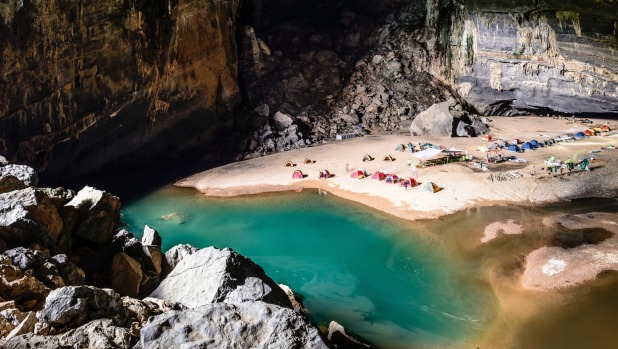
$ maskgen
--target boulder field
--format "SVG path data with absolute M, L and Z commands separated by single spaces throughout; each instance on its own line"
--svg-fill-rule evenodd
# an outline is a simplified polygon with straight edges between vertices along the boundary
M 278 284 L 265 274 L 262 268 L 233 250 L 213 247 L 198 249 L 190 245 L 178 245 L 163 253 L 161 236 L 153 227 L 145 226 L 142 239 L 137 239 L 130 231 L 118 229 L 120 202 L 115 196 L 88 186 L 76 193 L 62 188 L 36 188 L 36 172 L 27 166 L 2 165 L 0 173 L 12 176 L 11 184 L 0 191 L 0 345 L 4 348 L 159 348 L 163 347 L 204 348 L 274 347 L 281 348 L 353 348 L 360 344 L 351 338 L 342 342 L 339 335 L 336 347 L 306 315 L 301 305 L 287 286 Z

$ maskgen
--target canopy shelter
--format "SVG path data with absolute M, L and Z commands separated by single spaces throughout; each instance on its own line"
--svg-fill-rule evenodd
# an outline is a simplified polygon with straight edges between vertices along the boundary
M 293 173 L 292 178 L 295 179 L 300 179 L 304 178 L 304 174 L 299 170 L 295 170 Z
M 296 165 L 291 161 L 287 161 L 284 165 L 284 167 L 293 167 Z
M 432 182 L 427 182 L 423 187 L 423 191 L 433 193 L 435 193 L 441 190 L 443 188 L 441 188 L 434 183 Z
M 366 177 L 366 173 L 364 171 L 360 170 L 356 170 L 352 172 L 350 176 L 352 178 L 362 179 Z
M 368 154 L 365 154 L 363 157 L 363 162 L 370 161 L 374 160 L 375 159 Z
M 384 180 L 386 176 L 383 172 L 379 171 L 377 171 L 372 174 L 371 179 Z
M 433 158 L 442 153 L 442 149 L 429 148 L 424 150 L 417 152 L 412 155 L 413 156 L 422 160 L 427 160 Z

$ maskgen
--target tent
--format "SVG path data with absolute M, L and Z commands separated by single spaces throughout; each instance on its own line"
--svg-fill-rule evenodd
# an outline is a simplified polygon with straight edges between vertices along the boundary
M 331 175 L 329 171 L 325 169 L 322 171 L 321 169 L 319 173 L 319 178 L 322 179 L 326 179 L 331 177 Z
M 293 167 L 296 165 L 291 161 L 287 161 L 284 166 L 285 167 Z
M 491 135 L 485 135 L 481 137 L 482 140 L 486 141 L 490 142 L 488 141 L 493 141 L 494 139 L 495 138 Z
M 415 147 L 412 143 L 408 143 L 406 146 L 406 147 L 409 152 L 414 153 L 415 151 Z
M 394 184 L 398 182 L 399 178 L 397 175 L 391 174 L 387 174 L 386 177 L 385 182 L 387 183 Z
M 540 148 L 540 145 L 538 141 L 536 140 L 533 140 L 529 141 L 529 142 L 533 148 L 534 149 L 538 148 L 539 146 Z
M 404 144 L 398 144 L 395 149 L 395 151 L 399 151 L 401 152 L 405 151 L 406 148 Z
M 413 178 L 411 176 L 409 179 L 411 186 L 412 187 L 414 187 L 420 184 Z
M 530 142 L 526 142 L 522 144 L 521 149 L 529 150 L 533 149 L 533 148 Z
M 593 136 L 597 135 L 597 131 L 593 128 L 591 128 L 586 131 L 588 131 L 592 134 L 590 135 Z
M 304 161 L 305 164 L 308 164 L 315 163 L 315 161 L 309 158 L 306 158 Z
M 295 170 L 292 176 L 293 179 L 300 179 L 304 178 L 304 174 L 299 170 Z
M 604 132 L 600 127 L 597 127 L 593 128 L 593 129 L 597 135 L 603 132 Z
M 484 146 L 480 146 L 476 148 L 477 151 L 486 152 L 488 151 L 488 148 L 487 147 L 483 145 Z
M 435 193 L 441 190 L 443 188 L 438 187 L 435 183 L 431 182 L 427 182 L 423 187 L 423 191 L 434 193 Z
M 519 152 L 520 150 L 518 146 L 514 144 L 510 145 L 509 144 L 508 151 Z
M 350 176 L 352 178 L 356 178 L 361 179 L 366 177 L 366 175 L 364 171 L 360 170 L 356 170 L 352 172 Z
M 368 154 L 365 154 L 363 158 L 363 162 L 368 161 L 373 161 L 371 160 L 375 159 Z
M 585 133 L 583 132 L 579 132 L 575 134 L 574 138 L 577 139 L 581 139 L 585 138 Z
M 385 179 L 385 174 L 383 172 L 377 171 L 373 173 L 371 177 L 372 179 L 383 180 Z
M 498 145 L 497 143 L 493 143 L 489 145 L 488 149 L 491 150 L 496 150 L 498 149 Z
M 503 140 L 502 140 L 498 142 L 499 147 L 504 148 L 508 146 L 507 142 Z
M 606 125 L 602 125 L 600 128 L 602 132 L 607 132 L 611 131 L 610 127 Z
M 517 145 L 521 143 L 522 142 L 518 139 L 513 139 L 515 140 L 512 140 L 510 144 L 512 144 Z
M 388 155 L 384 157 L 384 161 L 394 161 L 396 160 L 389 155 Z
M 548 146 L 549 144 L 550 146 L 556 143 L 555 139 L 553 138 L 551 138 L 546 141 Z
M 588 129 L 588 130 L 583 131 L 583 135 L 584 134 L 587 136 L 592 136 L 596 134 L 592 131 Z

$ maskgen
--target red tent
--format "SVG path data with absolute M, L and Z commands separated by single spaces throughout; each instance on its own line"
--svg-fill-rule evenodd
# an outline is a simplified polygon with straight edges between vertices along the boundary
M 608 132 L 612 130 L 608 127 L 610 126 L 604 125 L 603 125 L 599 128 L 604 132 Z
M 352 178 L 356 178 L 361 179 L 366 177 L 366 174 L 361 170 L 355 170 L 357 171 L 353 171 L 350 176 Z
M 414 178 L 410 177 L 409 180 L 412 188 L 413 187 L 418 185 L 418 183 Z
M 303 173 L 299 170 L 295 170 L 292 176 L 293 179 L 300 179 L 304 178 L 304 177 Z
M 383 172 L 377 171 L 376 172 L 375 171 L 371 177 L 372 179 L 383 180 L 385 179 L 385 174 Z
M 587 136 L 594 136 L 595 134 L 590 130 L 586 130 L 582 132 Z
M 319 178 L 321 179 L 330 178 L 331 176 L 330 172 L 328 170 L 324 169 L 323 171 L 321 170 L 319 174 Z

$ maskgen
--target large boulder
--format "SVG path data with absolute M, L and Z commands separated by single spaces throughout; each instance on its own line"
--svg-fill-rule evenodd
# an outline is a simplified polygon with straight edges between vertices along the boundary
M 37 313 L 39 323 L 50 326 L 59 332 L 75 328 L 95 319 L 106 318 L 113 320 L 114 324 L 120 325 L 125 323 L 126 318 L 126 314 L 123 307 L 120 295 L 110 289 L 101 289 L 90 286 L 81 286 L 75 287 L 71 286 L 57 289 L 50 292 L 45 302 L 45 307 Z
M 431 107 L 417 115 L 409 128 L 412 136 L 449 137 L 453 135 L 454 118 L 450 111 L 450 107 L 451 103 L 447 102 L 443 102 L 432 105 Z
M 51 291 L 44 284 L 28 273 L 13 265 L 10 259 L 4 255 L 0 255 L 0 298 L 12 300 L 24 310 L 39 309 L 43 306 L 47 295 Z
M 144 229 L 143 235 L 141 241 L 142 245 L 149 246 L 159 246 L 159 248 L 162 244 L 162 239 L 159 233 L 154 229 L 146 225 Z
M 220 302 L 225 302 L 237 304 L 242 302 L 259 300 L 269 303 L 291 308 L 293 308 L 287 296 L 279 286 L 265 274 L 262 268 L 254 263 L 249 259 L 228 248 L 221 250 L 214 247 L 208 247 L 184 258 L 162 282 L 150 296 L 174 302 L 178 302 L 192 308 L 211 303 Z
M 23 189 L 30 186 L 36 186 L 38 183 L 38 176 L 33 168 L 23 165 L 17 165 L 12 164 L 0 167 L 0 193 Z
M 94 243 L 100 246 L 111 240 L 114 230 L 118 224 L 121 204 L 118 198 L 104 191 L 98 190 L 92 187 L 86 186 L 69 202 L 65 206 L 67 210 L 77 212 L 73 215 L 74 219 L 70 225 L 75 227 L 74 233 L 78 236 L 86 240 Z
M 187 256 L 191 255 L 197 252 L 198 250 L 197 248 L 191 245 L 187 244 L 180 244 L 173 247 L 164 254 L 164 257 L 162 269 L 162 277 L 167 276 L 176 266 L 179 262 Z
M 274 124 L 277 130 L 282 131 L 288 128 L 293 122 L 294 121 L 292 117 L 286 114 L 282 113 L 278 111 L 273 115 Z
M 309 349 L 328 348 L 318 329 L 313 326 L 307 319 L 290 309 L 258 301 L 238 304 L 215 303 L 184 311 L 173 311 L 152 318 L 141 330 L 141 348 L 154 348 L 181 347 L 187 349 L 211 347 L 223 349 L 232 348 L 305 348 Z
M 129 255 L 123 252 L 118 252 L 113 258 L 112 263 L 111 282 L 112 288 L 122 295 L 126 296 L 135 297 L 139 294 L 140 287 L 142 282 L 143 274 L 141 264 Z

